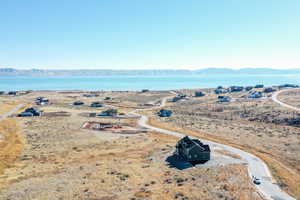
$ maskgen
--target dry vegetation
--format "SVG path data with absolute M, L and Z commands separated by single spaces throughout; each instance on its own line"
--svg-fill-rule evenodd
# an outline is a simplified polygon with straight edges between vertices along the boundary
M 30 103 L 37 96 L 45 96 L 54 100 L 53 104 L 41 108 L 47 111 L 68 111 L 73 115 L 66 117 L 37 117 L 21 119 L 21 130 L 26 142 L 25 148 L 23 152 L 23 141 L 15 119 L 9 119 L 0 122 L 2 124 L 0 132 L 14 137 L 5 139 L 5 143 L 0 143 L 0 145 L 6 144 L 3 153 L 6 162 L 5 166 L 9 166 L 0 178 L 1 186 L 0 199 L 9 200 L 22 199 L 26 200 L 41 199 L 115 200 L 168 199 L 196 200 L 201 199 L 251 200 L 261 199 L 255 190 L 254 186 L 250 183 L 246 166 L 242 164 L 230 165 L 223 167 L 203 169 L 191 168 L 179 170 L 168 165 L 166 158 L 172 154 L 177 138 L 156 133 L 139 134 L 131 136 L 82 129 L 81 125 L 89 119 L 78 115 L 83 110 L 67 105 L 74 100 L 69 95 L 78 96 L 78 93 L 35 92 L 23 97 L 25 103 Z M 136 124 L 136 120 L 120 120 L 120 123 Z M 95 119 L 91 121 L 116 122 L 111 119 Z M 93 99 L 82 97 L 76 97 L 76 99 L 88 101 Z
M 153 125 L 175 130 L 179 130 L 191 135 L 195 135 L 222 143 L 229 144 L 253 153 L 265 160 L 270 167 L 280 186 L 285 190 L 294 196 L 300 198 L 300 153 L 300 126 L 299 122 L 300 116 L 296 113 L 278 105 L 270 99 L 255 99 L 249 100 L 241 97 L 247 96 L 245 92 L 234 93 L 229 95 L 236 99 L 230 103 L 216 103 L 217 96 L 207 89 L 208 94 L 204 97 L 169 104 L 169 108 L 174 111 L 174 115 L 169 118 L 160 118 L 156 116 L 150 121 Z M 193 91 L 182 91 L 185 93 L 193 93 Z
M 24 140 L 21 134 L 20 133 L 20 128 L 18 124 L 16 119 L 5 119 L 1 121 L 0 122 L 0 176 L 2 176 L 5 170 L 11 167 L 15 166 L 15 162 L 16 160 L 21 154 L 24 148 Z M 2 185 L 3 184 L 1 179 L 0 182 L 0 189 Z
M 16 107 L 16 106 L 20 103 L 14 100 L 1 97 L 0 98 L 0 115 L 8 112 Z
M 300 89 L 297 89 L 293 90 L 281 93 L 282 94 L 279 94 L 278 98 L 283 102 L 287 103 L 287 104 L 295 106 L 300 108 Z

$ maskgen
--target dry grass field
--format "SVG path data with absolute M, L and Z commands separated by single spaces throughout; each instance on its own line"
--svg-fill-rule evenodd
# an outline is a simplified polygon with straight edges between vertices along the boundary
M 6 113 L 11 110 L 15 108 L 19 103 L 19 102 L 12 99 L 0 97 L 0 115 Z
M 300 116 L 296 113 L 278 105 L 268 98 L 260 99 L 245 99 L 246 92 L 239 92 L 230 94 L 233 98 L 233 102 L 227 103 L 217 103 L 217 96 L 210 90 L 206 90 L 207 94 L 205 97 L 195 98 L 185 101 L 181 101 L 174 103 L 169 103 L 168 107 L 174 111 L 174 116 L 167 118 L 160 118 L 154 115 L 151 121 L 153 125 L 175 130 L 179 130 L 188 134 L 194 135 L 234 146 L 235 146 L 257 155 L 266 161 L 281 187 L 288 192 L 300 199 L 300 153 L 300 127 L 299 120 Z M 188 94 L 193 94 L 193 90 L 179 91 Z
M 21 131 L 17 120 L 15 119 L 5 119 L 0 121 L 0 176 L 2 176 L 5 170 L 9 168 L 14 166 L 15 164 L 16 159 L 20 156 L 24 148 L 24 139 L 21 133 Z M 3 184 L 1 180 L 0 182 L 0 189 L 2 185 Z
M 284 92 L 280 94 L 279 93 L 278 99 L 285 103 L 287 103 L 287 104 L 295 106 L 300 108 L 300 89 L 297 89 L 295 90 Z
M 9 119 L 1 122 L 0 132 L 11 136 L 0 143 L 1 147 L 5 147 L 1 154 L 6 162 L 5 169 L 0 177 L 1 188 L 0 193 L 0 199 L 7 200 L 42 200 L 46 199 L 89 200 L 110 200 L 118 199 L 122 200 L 163 199 L 201 200 L 230 199 L 250 200 L 261 199 L 249 179 L 246 166 L 242 164 L 234 164 L 223 167 L 205 168 L 201 169 L 192 167 L 182 170 L 170 166 L 166 160 L 174 152 L 174 146 L 178 139 L 174 137 L 152 132 L 131 135 L 125 135 L 82 129 L 80 125 L 91 119 L 78 115 L 84 108 L 79 109 L 72 106 L 66 106 L 73 100 L 69 100 L 69 93 L 32 93 L 22 97 L 24 103 L 30 103 L 37 96 L 46 96 L 56 103 L 40 108 L 46 111 L 69 111 L 72 116 L 60 117 L 44 116 L 40 117 Z M 136 120 L 120 120 L 95 118 L 91 121 L 128 123 L 135 127 Z M 78 97 L 79 100 L 87 100 L 83 97 Z M 71 95 L 78 95 L 76 92 Z

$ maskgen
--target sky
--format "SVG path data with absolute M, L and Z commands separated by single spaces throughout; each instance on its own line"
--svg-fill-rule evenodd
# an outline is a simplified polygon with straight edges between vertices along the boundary
M 153 0 L 52 0 L 48 1 L 36 0 L 0 0 L 0 67 L 52 69 L 198 69 L 212 67 L 242 68 L 247 67 L 292 68 L 300 68 L 300 0 Z

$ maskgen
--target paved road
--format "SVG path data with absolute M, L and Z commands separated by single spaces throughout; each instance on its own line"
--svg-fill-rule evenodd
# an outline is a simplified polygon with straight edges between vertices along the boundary
M 2 120 L 10 116 L 16 112 L 24 106 L 23 104 L 20 104 L 18 105 L 12 110 L 4 114 L 0 115 L 0 120 Z
M 254 155 L 233 147 L 206 140 L 200 139 L 205 143 L 210 144 L 212 151 L 216 148 L 221 148 L 238 155 L 244 160 L 248 163 L 248 172 L 250 177 L 254 176 L 261 179 L 262 183 L 260 185 L 256 185 L 257 189 L 268 199 L 281 200 L 296 200 L 280 189 L 280 188 L 277 184 L 273 182 L 273 179 L 267 166 L 262 160 Z M 140 115 L 139 125 L 146 128 L 162 133 L 179 137 L 184 137 L 185 134 L 178 132 L 168 130 L 155 127 L 148 124 L 148 117 L 144 115 Z M 166 103 L 167 98 L 164 98 L 161 103 L 160 107 L 164 107 Z M 140 110 L 135 110 L 138 111 Z M 132 112 L 135 113 L 137 112 Z
M 300 111 L 300 108 L 298 107 L 294 107 L 296 106 L 289 105 L 280 101 L 279 99 L 278 101 L 278 95 L 283 92 L 296 90 L 300 90 L 299 88 L 295 88 L 291 89 L 288 89 L 280 90 L 276 92 L 272 95 L 272 100 L 277 103 L 280 104 L 280 105 L 285 107 L 291 109 L 298 111 Z

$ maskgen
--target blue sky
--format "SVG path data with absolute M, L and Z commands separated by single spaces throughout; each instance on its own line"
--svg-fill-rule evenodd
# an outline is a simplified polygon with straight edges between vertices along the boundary
M 211 67 L 229 67 L 233 68 L 250 67 L 300 68 L 300 0 L 149 0 L 51 0 L 47 1 L 37 0 L 0 0 L 0 67 L 57 69 L 61 68 L 132 69 L 173 69 L 197 69 Z

